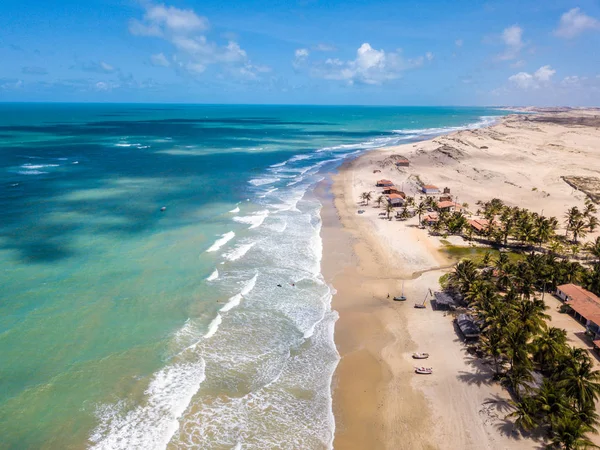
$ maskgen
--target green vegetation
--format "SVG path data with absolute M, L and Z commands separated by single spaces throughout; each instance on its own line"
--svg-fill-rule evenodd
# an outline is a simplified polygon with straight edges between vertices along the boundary
M 361 193 L 360 198 L 367 206 L 368 204 L 368 203 L 372 198 L 372 193 L 370 192 L 363 192 L 364 193 Z
M 600 262 L 596 262 L 592 269 L 585 268 L 580 264 L 552 254 L 522 254 L 512 258 L 507 252 L 485 252 L 479 261 L 468 259 L 460 261 L 452 272 L 442 277 L 440 282 L 444 288 L 462 297 L 471 309 L 481 328 L 480 350 L 491 363 L 495 377 L 513 394 L 513 411 L 508 415 L 522 431 L 538 430 L 546 435 L 550 448 L 565 449 L 589 448 L 591 444 L 586 435 L 594 431 L 599 422 L 594 403 L 600 398 L 600 372 L 593 370 L 593 364 L 586 350 L 572 348 L 566 344 L 566 331 L 547 326 L 546 305 L 537 293 L 555 289 L 557 285 L 571 282 L 578 283 L 595 292 L 600 291 Z M 536 383 L 534 373 L 541 376 L 542 381 Z
M 493 248 L 468 246 L 459 246 L 450 244 L 447 240 L 441 240 L 440 242 L 445 245 L 441 250 L 444 254 L 452 259 L 458 260 L 467 259 L 471 260 L 479 265 L 486 256 L 490 258 L 497 258 L 501 251 Z M 524 258 L 524 254 L 512 251 L 507 253 L 510 260 L 514 262 Z
M 483 217 L 484 228 L 476 232 L 471 226 L 462 211 L 439 210 L 438 206 L 433 198 L 427 197 L 418 206 L 416 212 L 419 216 L 430 208 L 438 210 L 438 221 L 430 227 L 431 233 L 444 236 L 453 235 L 460 235 L 470 241 L 476 237 L 480 242 L 490 245 L 497 249 L 503 247 L 518 251 L 542 252 L 564 257 L 577 257 L 583 249 L 597 260 L 600 259 L 600 241 L 589 243 L 582 247 L 578 241 L 588 233 L 595 231 L 600 224 L 595 214 L 597 210 L 592 201 L 586 200 L 585 207 L 581 212 L 577 207 L 570 208 L 565 215 L 565 236 L 559 236 L 556 232 L 560 222 L 554 217 L 547 217 L 523 208 L 506 206 L 500 199 L 493 199 L 487 202 L 478 202 L 479 209 L 476 214 Z M 478 258 L 480 250 L 448 246 L 445 250 L 450 256 L 457 257 Z

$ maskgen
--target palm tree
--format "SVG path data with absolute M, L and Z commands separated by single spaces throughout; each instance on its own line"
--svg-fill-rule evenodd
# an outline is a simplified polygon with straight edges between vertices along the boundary
M 387 218 L 390 219 L 391 213 L 395 212 L 394 211 L 394 208 L 392 204 L 387 202 L 386 207 Z
M 421 216 L 427 211 L 427 207 L 425 203 L 424 202 L 420 202 L 417 206 L 415 210 L 415 212 L 418 216 L 418 223 L 421 224 Z
M 538 299 L 534 299 L 532 300 L 523 300 L 516 303 L 513 308 L 520 327 L 532 335 L 536 334 L 547 327 L 546 322 L 551 317 L 544 312 L 548 308 L 542 300 Z
M 382 202 L 385 200 L 385 196 L 383 195 L 379 195 L 376 200 L 376 201 L 378 205 L 378 207 L 380 207 Z
M 564 252 L 564 247 L 562 243 L 558 240 L 557 239 L 553 239 L 550 244 L 549 248 L 550 252 L 556 255 L 562 254 L 563 250 Z
M 587 227 L 589 231 L 593 233 L 598 226 L 599 224 L 598 218 L 594 216 L 588 216 L 587 219 Z
M 535 402 L 536 410 L 544 416 L 547 422 L 552 423 L 561 418 L 567 412 L 571 410 L 571 408 L 562 390 L 554 383 L 547 379 L 544 379 L 534 398 Z
M 586 248 L 596 260 L 600 260 L 600 237 L 597 237 L 596 240 L 586 245 Z
M 570 226 L 571 231 L 573 234 L 573 238 L 575 243 L 579 242 L 578 241 L 578 237 L 584 237 L 587 233 L 588 228 L 588 224 L 582 219 L 576 219 Z
M 568 234 L 571 229 L 576 222 L 582 218 L 582 214 L 576 206 L 570 208 L 565 215 L 566 232 L 565 236 L 568 236 Z
M 594 403 L 600 395 L 600 371 L 593 370 L 593 364 L 587 353 L 576 351 L 582 349 L 572 349 L 571 354 L 567 356 L 569 359 L 566 363 L 566 368 L 560 375 L 560 379 L 557 383 L 558 386 L 563 388 L 566 395 L 574 399 L 580 407 Z
M 508 418 L 516 418 L 515 425 L 519 428 L 525 431 L 532 431 L 537 425 L 536 415 L 537 411 L 536 407 L 536 403 L 532 397 L 523 397 L 520 401 L 516 402 L 510 401 L 515 410 L 506 416 Z
M 585 217 L 589 217 L 596 213 L 597 209 L 592 201 L 588 198 L 586 198 L 584 204 L 585 202 L 585 207 L 583 212 L 583 216 Z
M 581 421 L 574 413 L 567 413 L 551 424 L 552 431 L 550 436 L 551 444 L 550 448 L 569 450 L 573 450 L 591 448 L 599 448 L 584 435 L 589 432 L 595 432 L 595 430 Z
M 532 342 L 533 358 L 535 362 L 539 364 L 542 370 L 549 371 L 554 365 L 558 358 L 568 350 L 566 342 L 566 331 L 555 327 L 552 327 L 540 333 Z
M 457 286 L 460 292 L 466 293 L 470 290 L 471 286 L 477 279 L 477 269 L 473 261 L 469 260 L 462 260 L 455 266 L 454 271 L 450 273 L 449 277 L 449 281 L 453 284 Z
M 491 357 L 494 365 L 494 371 L 495 377 L 499 377 L 501 370 L 501 360 L 504 354 L 505 346 L 505 342 L 503 332 L 501 328 L 497 326 L 490 326 L 482 333 L 480 342 L 482 350 L 490 357 Z M 493 322 L 498 318 L 494 316 L 490 315 L 485 319 Z

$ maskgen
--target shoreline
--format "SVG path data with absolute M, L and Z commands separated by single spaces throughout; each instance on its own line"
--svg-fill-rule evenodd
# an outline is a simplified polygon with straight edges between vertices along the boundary
M 490 127 L 459 131 L 415 143 L 370 150 L 343 164 L 329 182 L 330 198 L 322 199 L 323 276 L 337 291 L 332 300 L 332 308 L 339 313 L 334 338 L 340 357 L 332 382 L 334 416 L 336 421 L 334 448 L 353 449 L 369 448 L 470 449 L 488 448 L 519 449 L 533 448 L 540 443 L 519 436 L 510 422 L 506 421 L 509 396 L 489 375 L 489 368 L 469 355 L 449 316 L 440 311 L 413 309 L 414 300 L 423 298 L 428 289 L 437 290 L 439 277 L 448 271 L 451 262 L 440 250 L 444 244 L 411 223 L 381 220 L 372 204 L 358 207 L 359 192 L 375 189 L 375 179 L 389 178 L 410 195 L 416 194 L 415 181 L 448 183 L 461 201 L 474 205 L 477 200 L 489 200 L 496 193 L 510 203 L 527 207 L 543 205 L 551 214 L 561 218 L 566 205 L 583 203 L 585 195 L 563 183 L 560 171 L 581 175 L 592 162 L 551 167 L 561 154 L 594 150 L 596 134 L 589 126 L 580 128 L 562 123 L 535 121 L 540 115 L 507 116 Z M 431 356 L 427 364 L 435 367 L 434 375 L 424 377 L 414 374 L 413 351 L 428 351 Z M 411 160 L 411 168 L 397 168 L 386 162 L 396 151 Z M 408 302 L 394 302 L 386 297 L 400 291 L 404 279 Z M 557 115 L 592 114 L 591 110 Z M 512 158 L 517 158 L 521 170 L 515 170 Z M 552 146 L 558 135 L 561 139 L 561 146 Z M 358 208 L 366 210 L 363 215 L 355 214 Z M 544 117 L 556 117 L 554 113 L 544 113 Z M 533 145 L 522 144 L 534 138 Z M 450 239 L 455 246 L 458 239 Z

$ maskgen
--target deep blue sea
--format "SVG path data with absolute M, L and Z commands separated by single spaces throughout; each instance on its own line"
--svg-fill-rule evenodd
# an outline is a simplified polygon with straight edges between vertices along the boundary
M 21 449 L 250 449 L 329 449 L 334 432 L 330 382 L 339 357 L 334 344 L 333 328 L 337 315 L 330 307 L 332 291 L 321 276 L 320 202 L 311 193 L 324 174 L 364 150 L 422 139 L 451 130 L 486 125 L 503 112 L 484 108 L 55 104 L 0 104 L 0 448 Z

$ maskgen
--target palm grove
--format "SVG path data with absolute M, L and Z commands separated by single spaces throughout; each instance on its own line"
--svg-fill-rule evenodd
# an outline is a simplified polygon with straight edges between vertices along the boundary
M 503 383 L 514 398 L 514 411 L 509 415 L 522 431 L 532 431 L 546 438 L 549 448 L 575 449 L 594 447 L 587 437 L 599 423 L 595 403 L 600 394 L 600 372 L 594 370 L 588 351 L 568 346 L 565 331 L 548 325 L 549 316 L 545 313 L 544 293 L 555 289 L 560 284 L 577 283 L 596 293 L 600 293 L 600 238 L 584 247 L 587 253 L 583 264 L 574 259 L 582 257 L 578 240 L 597 227 L 596 208 L 591 202 L 586 202 L 585 209 L 571 208 L 565 215 L 566 236 L 557 236 L 558 221 L 524 209 L 506 206 L 498 198 L 481 204 L 481 213 L 491 224 L 480 236 L 497 247 L 510 247 L 514 252 L 500 252 L 495 259 L 487 252 L 479 263 L 464 259 L 456 265 L 453 271 L 441 278 L 442 286 L 465 300 L 481 327 L 480 354 L 489 361 L 495 378 Z M 461 221 L 462 213 L 446 214 L 446 218 L 440 213 L 440 229 L 449 234 L 455 231 L 454 222 Z

